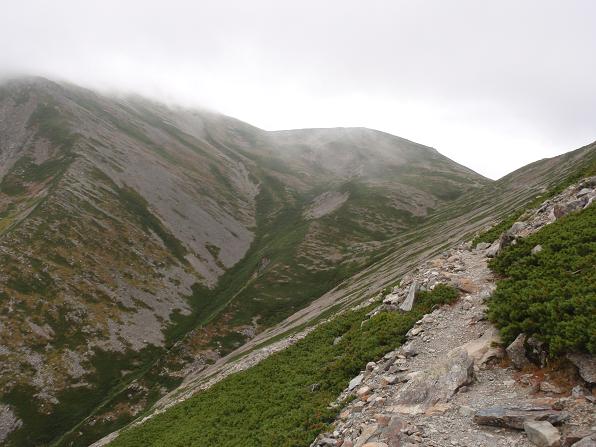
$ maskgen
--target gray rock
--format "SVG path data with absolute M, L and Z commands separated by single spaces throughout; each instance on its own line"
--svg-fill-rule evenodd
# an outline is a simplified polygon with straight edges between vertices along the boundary
M 523 230 L 527 227 L 525 222 L 515 222 L 512 226 L 508 231 L 507 233 L 511 236 L 515 237 L 516 236 Z
M 572 354 L 568 354 L 567 357 L 578 369 L 578 371 L 583 380 L 591 384 L 596 383 L 596 360 L 595 356 L 590 354 L 585 354 L 576 353 Z
M 558 219 L 568 214 L 581 209 L 584 207 L 588 200 L 585 196 L 584 197 L 568 202 L 564 204 L 559 204 L 555 205 L 554 210 L 554 216 Z
M 573 443 L 573 447 L 596 447 L 596 434 L 593 434 L 583 438 L 574 444 Z
M 488 249 L 491 245 L 490 243 L 485 242 L 481 242 L 476 245 L 476 250 L 480 251 Z
M 584 430 L 580 431 L 573 431 L 566 434 L 562 443 L 563 447 L 575 446 L 577 445 L 581 446 L 583 444 L 577 444 L 581 441 L 586 440 L 584 446 L 596 447 L 596 431 L 592 430 Z
M 463 385 L 470 384 L 473 380 L 473 359 L 468 356 L 466 350 L 460 348 L 450 352 L 445 361 L 427 370 L 414 374 L 411 378 L 402 388 L 397 395 L 395 408 L 398 412 L 412 414 L 422 413 L 438 404 L 446 403 Z
M 413 357 L 417 355 L 418 355 L 418 351 L 414 348 L 412 343 L 407 343 L 400 348 L 400 353 L 407 358 Z
M 485 253 L 487 257 L 492 258 L 497 256 L 501 250 L 501 240 L 497 240 L 487 249 Z
M 9 434 L 18 429 L 22 426 L 22 421 L 18 418 L 14 414 L 11 407 L 4 404 L 0 404 L 0 444 L 7 438 Z
M 539 387 L 541 392 L 542 391 L 546 393 L 561 394 L 562 390 L 558 387 L 546 381 L 542 381 L 544 382 L 541 382 Z
M 349 383 L 348 389 L 351 391 L 357 387 L 362 383 L 364 377 L 362 373 L 351 380 Z
M 525 343 L 526 339 L 526 335 L 522 333 L 518 335 L 516 339 L 505 349 L 514 367 L 518 369 L 521 369 L 530 364 L 526 356 Z
M 400 306 L 400 310 L 405 311 L 410 311 L 412 309 L 415 299 L 416 293 L 418 290 L 418 286 L 417 281 L 413 281 L 413 282 L 410 287 L 406 298 L 402 304 Z
M 321 439 L 317 442 L 318 447 L 319 446 L 324 447 L 333 447 L 337 445 L 338 443 L 338 441 L 332 438 L 326 437 Z
M 589 194 L 593 191 L 592 190 L 591 188 L 582 188 L 576 195 L 577 197 L 581 197 Z
M 556 425 L 560 424 L 567 420 L 569 416 L 566 412 L 555 410 L 548 406 L 523 405 L 516 407 L 509 407 L 497 406 L 485 408 L 477 411 L 474 417 L 474 422 L 480 425 L 484 425 L 511 428 L 522 430 L 525 422 L 532 421 L 546 421 Z
M 546 421 L 529 421 L 524 423 L 524 430 L 528 436 L 529 440 L 536 445 L 540 447 L 559 447 L 561 438 L 559 431 L 553 425 Z
M 542 252 L 543 249 L 541 245 L 537 245 L 531 250 L 531 254 L 534 255 L 538 254 L 538 253 Z

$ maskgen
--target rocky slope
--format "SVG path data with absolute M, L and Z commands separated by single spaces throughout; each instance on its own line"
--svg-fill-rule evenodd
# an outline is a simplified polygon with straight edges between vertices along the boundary
M 248 341 L 247 349 L 288 328 L 276 324 L 300 311 L 307 312 L 303 322 L 316 315 L 308 305 L 353 274 L 374 263 L 392 249 L 396 235 L 408 234 L 466 193 L 486 188 L 491 182 L 430 148 L 370 129 L 319 129 L 268 133 L 237 120 L 206 111 L 174 109 L 139 98 L 111 98 L 71 85 L 33 78 L 8 82 L 0 87 L 0 393 L 2 406 L 2 436 L 12 445 L 41 445 L 53 442 L 81 445 L 126 422 L 173 387 Z
M 462 244 L 412 268 L 392 290 L 377 294 L 356 308 L 372 308 L 366 321 L 356 320 L 355 325 L 361 328 L 376 324 L 389 315 L 407 315 L 415 290 L 429 290 L 446 283 L 457 287 L 464 295 L 453 305 L 441 307 L 420 320 L 407 335 L 409 342 L 375 362 L 371 362 L 350 384 L 333 405 L 337 408 L 355 397 L 341 412 L 332 432 L 321 435 L 314 445 L 365 445 L 372 446 L 421 444 L 426 445 L 530 445 L 544 438 L 553 439 L 560 437 L 568 445 L 586 436 L 585 444 L 589 445 L 590 430 L 594 431 L 593 398 L 588 389 L 593 386 L 594 376 L 589 368 L 593 361 L 571 356 L 578 369 L 560 371 L 556 365 L 545 368 L 518 364 L 519 359 L 532 354 L 519 351 L 518 342 L 507 348 L 507 358 L 496 331 L 485 319 L 486 301 L 495 288 L 495 278 L 486 265 L 487 257 L 493 256 L 505 245 L 534 233 L 558 218 L 591 205 L 596 195 L 594 179 L 570 187 L 527 212 L 493 244 L 481 244 L 472 250 L 470 244 Z M 188 439 L 174 433 L 196 432 L 199 438 L 201 418 L 187 411 L 199 411 L 200 405 L 179 405 L 172 409 L 188 416 L 191 426 L 166 409 L 173 404 L 185 400 L 197 391 L 207 389 L 230 374 L 253 366 L 273 353 L 292 345 L 302 338 L 311 339 L 310 328 L 293 336 L 252 352 L 228 365 L 213 369 L 214 374 L 201 380 L 200 375 L 160 402 L 151 416 L 151 422 L 144 424 L 148 417 L 138 421 L 141 425 L 116 441 L 116 445 L 156 445 L 154 439 L 168 439 L 178 445 L 187 445 Z M 317 335 L 323 346 L 341 344 L 336 335 L 339 325 L 327 330 L 327 338 Z M 306 400 L 323 384 L 298 385 L 301 399 Z M 221 428 L 227 426 L 225 421 L 219 421 L 215 428 L 222 445 L 235 445 Z M 332 353 L 330 358 L 318 358 L 318 368 L 328 372 L 338 357 Z M 243 407 L 247 418 L 253 419 L 250 400 L 233 401 Z M 274 439 L 257 429 L 257 434 L 245 442 L 255 446 L 255 439 Z M 216 407 L 222 403 L 221 394 L 207 392 Z M 270 369 L 280 357 L 276 356 L 264 361 Z M 296 389 L 280 389 L 288 399 Z M 104 445 L 115 438 L 116 433 L 95 445 Z M 303 368 L 299 355 L 294 359 L 297 370 Z M 563 423 L 560 434 L 548 421 L 556 425 Z M 238 391 L 231 391 L 233 396 L 251 396 Z M 245 376 L 241 373 L 234 382 L 237 386 Z M 342 319 L 341 315 L 328 318 L 328 322 Z M 275 393 L 269 399 L 275 409 Z M 165 410 L 165 414 L 153 419 L 154 415 Z M 290 379 L 286 385 L 296 387 Z M 305 423 L 304 429 L 313 429 Z

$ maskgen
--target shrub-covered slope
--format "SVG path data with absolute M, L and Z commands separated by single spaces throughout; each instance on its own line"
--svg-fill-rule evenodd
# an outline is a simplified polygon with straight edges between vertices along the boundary
M 412 311 L 408 313 L 384 312 L 365 320 L 369 307 L 354 311 L 350 311 L 322 325 L 291 347 L 270 357 L 249 370 L 230 376 L 209 389 L 155 417 L 142 425 L 124 431 L 111 445 L 116 446 L 232 446 L 307 446 L 325 426 L 335 418 L 337 410 L 328 406 L 367 363 L 398 347 L 413 324 L 436 306 L 452 302 L 458 295 L 455 289 L 438 285 L 432 292 L 421 292 Z
M 519 240 L 516 245 L 506 248 L 490 265 L 497 273 L 506 277 L 498 282 L 498 286 L 489 303 L 490 318 L 499 327 L 506 342 L 512 342 L 521 332 L 545 342 L 551 356 L 577 351 L 596 353 L 596 207 L 592 205 L 579 213 L 566 216 L 527 238 Z M 541 251 L 533 254 L 532 249 L 538 245 L 542 247 Z

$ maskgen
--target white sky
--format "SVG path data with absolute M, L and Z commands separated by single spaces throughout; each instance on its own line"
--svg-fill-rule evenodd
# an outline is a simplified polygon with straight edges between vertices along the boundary
M 596 139 L 596 1 L 588 0 L 433 0 L 252 0 L 248 1 L 114 0 L 0 0 L 0 75 L 31 74 L 66 80 L 102 90 L 132 91 L 173 103 L 212 108 L 266 129 L 345 126 L 364 126 L 379 129 L 434 147 L 451 158 L 493 179 L 529 162 L 577 148 Z

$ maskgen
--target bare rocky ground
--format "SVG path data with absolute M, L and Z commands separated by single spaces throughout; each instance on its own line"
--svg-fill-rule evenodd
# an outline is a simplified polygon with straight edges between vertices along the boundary
M 577 372 L 572 364 L 556 368 L 541 368 L 525 361 L 520 372 L 508 357 L 525 356 L 512 346 L 504 350 L 495 327 L 485 319 L 486 303 L 495 287 L 495 279 L 487 265 L 488 257 L 496 254 L 502 245 L 530 234 L 566 214 L 590 205 L 596 196 L 596 179 L 592 178 L 569 188 L 560 195 L 546 202 L 536 211 L 527 215 L 493 244 L 481 244 L 473 250 L 469 245 L 461 245 L 422 265 L 404 278 L 401 285 L 393 290 L 373 313 L 383 310 L 407 311 L 416 290 L 432 288 L 439 283 L 449 283 L 459 288 L 463 295 L 455 304 L 444 306 L 423 317 L 408 334 L 408 343 L 375 362 L 371 362 L 351 383 L 333 405 L 349 402 L 342 410 L 330 433 L 323 433 L 311 446 L 361 447 L 434 446 L 558 446 L 563 445 L 596 446 L 596 414 L 594 410 L 594 373 L 595 365 L 593 356 L 585 358 Z

